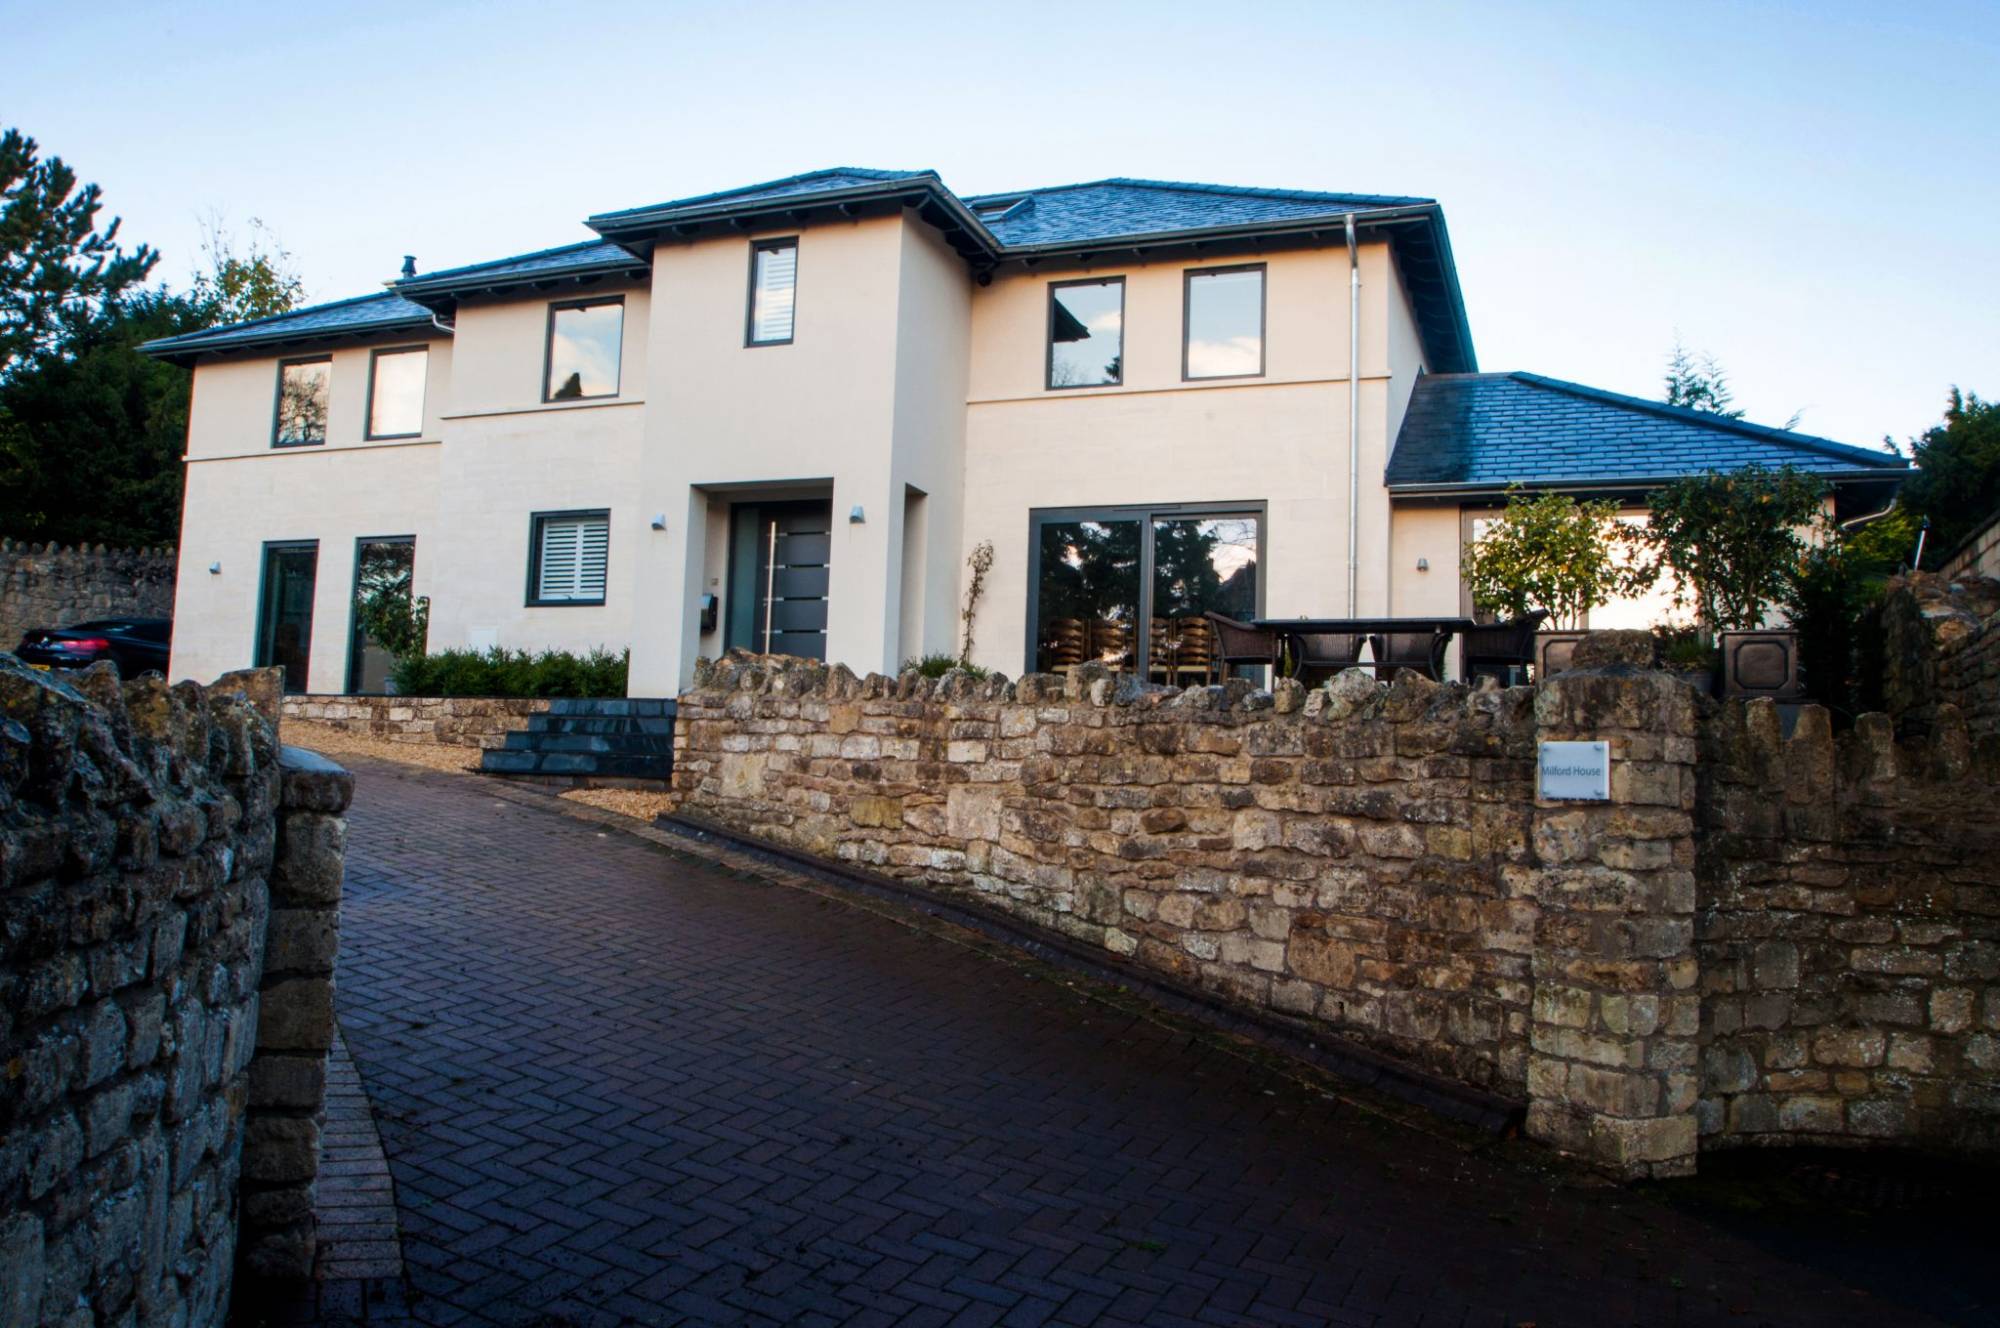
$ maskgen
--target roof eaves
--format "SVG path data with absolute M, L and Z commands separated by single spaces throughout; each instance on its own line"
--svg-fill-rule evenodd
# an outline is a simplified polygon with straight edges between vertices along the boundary
M 282 344 L 341 340 L 405 328 L 433 326 L 427 311 L 386 313 L 382 317 L 333 326 L 299 326 L 307 316 L 383 298 L 378 294 L 332 301 L 279 315 L 142 342 L 135 348 L 142 354 L 172 362 L 185 362 L 204 352 L 265 347 Z
M 790 210 L 855 196 L 873 196 L 895 192 L 896 188 L 927 184 L 943 189 L 942 181 L 934 170 L 901 174 L 855 169 L 832 168 L 746 186 L 737 189 L 591 215 L 584 223 L 603 235 L 605 226 L 621 229 L 653 223 L 657 219 L 684 219 L 727 215 L 744 210 Z M 770 194 L 770 190 L 836 175 L 851 175 L 863 178 L 860 184 L 802 193 Z
M 1517 487 L 1530 493 L 1588 491 L 1633 490 L 1659 487 L 1687 478 L 1692 471 L 1653 475 L 1589 474 L 1566 475 L 1558 479 L 1537 480 L 1457 481 L 1396 481 L 1385 478 L 1385 487 L 1392 494 L 1433 497 L 1479 497 L 1503 495 Z M 1898 479 L 1897 473 L 1879 468 L 1863 467 L 1849 470 L 1811 472 L 1813 478 L 1833 483 Z

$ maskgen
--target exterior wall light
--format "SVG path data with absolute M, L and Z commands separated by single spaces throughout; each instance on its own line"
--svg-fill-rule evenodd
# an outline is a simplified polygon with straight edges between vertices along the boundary
M 848 519 L 853 524 L 860 524 L 866 521 L 863 505 L 857 504 L 851 508 Z
M 1429 568 L 1428 558 L 1421 557 L 1417 560 L 1416 567 L 1417 572 L 1428 572 Z
M 650 522 L 651 528 L 657 531 L 664 531 L 667 527 L 667 519 L 664 513 L 658 513 L 653 516 Z
M 214 561 L 209 565 L 208 570 L 211 575 L 220 575 L 222 568 L 220 561 Z

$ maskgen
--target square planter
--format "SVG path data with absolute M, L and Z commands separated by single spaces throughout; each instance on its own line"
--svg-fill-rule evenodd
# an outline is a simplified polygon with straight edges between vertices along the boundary
M 1559 674 L 1571 667 L 1571 657 L 1576 646 L 1589 632 L 1581 630 L 1562 630 L 1538 633 L 1535 639 L 1535 677 L 1537 681 Z
M 1800 676 L 1797 632 L 1790 630 L 1725 631 L 1719 636 L 1723 696 L 1734 698 L 1766 697 L 1782 701 L 1794 701 L 1803 698 L 1803 688 Z

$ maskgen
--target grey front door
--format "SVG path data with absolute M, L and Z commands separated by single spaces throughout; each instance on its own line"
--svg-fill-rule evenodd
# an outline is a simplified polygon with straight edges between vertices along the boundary
M 727 646 L 825 660 L 832 504 L 829 499 L 794 502 L 739 504 L 733 509 L 729 626 L 724 641 Z

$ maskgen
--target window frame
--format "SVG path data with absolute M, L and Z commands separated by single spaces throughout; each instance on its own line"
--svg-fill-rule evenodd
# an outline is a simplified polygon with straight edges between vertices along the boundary
M 412 599 L 425 598 L 415 594 L 414 578 L 416 534 L 360 537 L 354 539 L 354 553 L 348 599 L 348 654 L 344 695 L 379 695 L 387 693 L 360 693 L 357 687 L 363 652 L 362 640 L 363 632 L 359 623 L 357 598 L 365 548 L 370 545 L 405 544 L 411 548 L 412 576 Z
M 308 612 L 305 648 L 305 683 L 294 693 L 281 679 L 281 691 L 285 696 L 310 694 L 310 669 L 312 661 L 312 642 L 318 595 L 317 568 L 321 540 L 314 538 L 265 540 L 260 543 L 256 607 L 252 625 L 253 637 L 250 654 L 257 668 L 282 667 L 265 658 L 265 622 L 269 608 L 271 557 L 272 552 L 311 550 L 313 557 L 313 601 Z
M 333 354 L 327 352 L 322 354 L 279 358 L 274 385 L 274 395 L 270 446 L 274 451 L 326 445 L 330 437 Z M 280 431 L 282 427 L 285 372 L 290 367 L 324 362 L 327 366 L 327 397 L 328 417 L 320 439 L 287 442 L 280 439 Z
M 625 296 L 621 294 L 603 295 L 550 303 L 546 314 L 543 377 L 541 392 L 541 404 L 565 405 L 574 402 L 610 400 L 619 397 L 622 391 L 623 323 Z M 614 370 L 614 383 L 611 391 L 606 393 L 587 393 L 572 397 L 557 398 L 551 394 L 551 378 L 555 322 L 558 312 L 596 307 L 615 304 L 620 310 L 620 328 L 619 347 Z
M 1181 381 L 1191 383 L 1240 380 L 1266 377 L 1268 364 L 1267 347 L 1269 282 L 1267 262 L 1248 263 L 1183 269 L 1183 328 L 1181 342 Z M 1190 374 L 1189 357 L 1192 327 L 1192 283 L 1197 276 L 1228 274 L 1255 270 L 1260 273 L 1259 324 L 1259 358 L 1257 370 L 1251 373 L 1194 375 Z
M 379 441 L 422 437 L 428 404 L 428 357 L 430 346 L 427 342 L 404 345 L 379 347 L 371 351 L 368 372 L 363 441 Z M 374 411 L 377 364 L 383 356 L 419 353 L 425 355 L 425 371 L 419 409 L 418 428 L 413 432 L 388 434 L 376 432 Z
M 800 235 L 790 235 L 750 241 L 745 314 L 744 339 L 745 349 L 792 345 L 796 338 Z M 758 292 L 758 258 L 760 254 L 790 247 L 794 252 L 793 299 L 791 333 L 782 339 L 757 339 L 755 335 L 756 325 L 756 300 Z
M 530 514 L 529 551 L 525 600 L 525 607 L 601 607 L 607 603 L 609 576 L 611 510 L 604 508 L 536 511 Z M 544 526 L 550 520 L 578 520 L 587 518 L 602 518 L 606 527 L 606 581 L 604 593 L 595 599 L 566 598 L 560 599 L 546 599 L 540 596 Z
M 1134 661 L 1141 670 L 1150 664 L 1155 566 L 1153 523 L 1161 518 L 1251 518 L 1257 522 L 1256 556 L 1257 560 L 1256 617 L 1266 615 L 1269 528 L 1268 501 L 1257 501 L 1132 504 L 1105 504 L 1052 508 L 1030 508 L 1028 525 L 1026 629 L 1024 647 L 1024 673 L 1036 672 L 1040 627 L 1041 530 L 1048 523 L 1136 520 L 1141 528 L 1139 567 L 1139 599 L 1135 606 Z
M 1124 385 L 1124 336 L 1126 317 L 1126 275 L 1122 274 L 1051 281 L 1048 285 L 1045 336 L 1045 391 L 1085 390 Z M 1115 283 L 1118 287 L 1120 323 L 1119 372 L 1116 378 L 1108 382 L 1065 384 L 1056 384 L 1053 379 L 1056 342 L 1054 332 L 1058 290 L 1078 286 L 1101 286 Z

